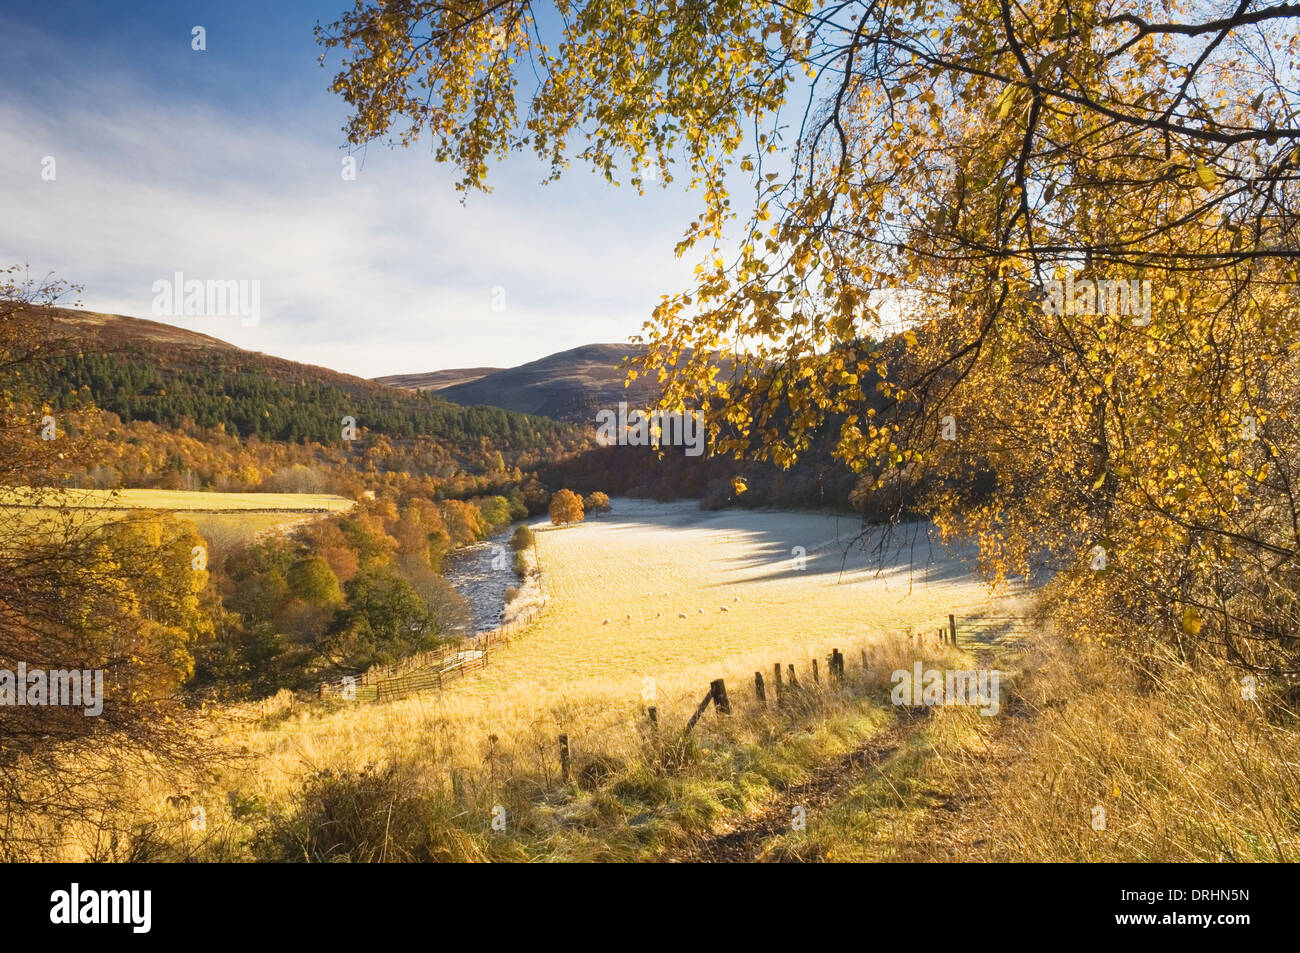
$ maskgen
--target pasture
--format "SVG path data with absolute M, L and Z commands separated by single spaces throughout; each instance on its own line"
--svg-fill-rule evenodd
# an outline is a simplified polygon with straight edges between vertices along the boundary
M 1011 613 L 1017 601 L 1016 594 L 991 595 L 973 574 L 973 552 L 949 553 L 931 539 L 927 523 L 901 527 L 883 544 L 878 533 L 860 541 L 857 518 L 816 513 L 731 510 L 706 513 L 692 503 L 658 503 L 619 498 L 610 514 L 569 526 L 534 525 L 549 606 L 535 627 L 497 653 L 490 671 L 461 689 L 484 697 L 521 689 L 533 696 L 621 686 L 632 692 L 645 676 L 660 679 L 687 672 L 705 672 L 755 654 L 772 658 L 823 655 L 838 641 L 848 644 L 938 628 L 952 612 L 960 618 Z
M 83 524 L 118 519 L 132 511 L 168 511 L 189 520 L 207 540 L 215 545 L 230 544 L 267 533 L 282 532 L 323 515 L 347 511 L 355 505 L 351 500 L 328 494 L 269 493 L 238 493 L 144 489 L 98 490 L 88 489 L 61 490 L 9 487 L 0 489 L 0 519 L 43 520 L 58 518 Z
M 359 770 L 370 763 L 418 764 L 428 783 L 440 787 L 456 776 L 465 785 L 489 772 L 544 777 L 555 772 L 555 738 L 563 731 L 575 749 L 633 761 L 643 744 L 644 706 L 655 704 L 665 725 L 681 726 L 714 678 L 724 677 L 736 697 L 753 695 L 753 672 L 779 662 L 796 665 L 801 680 L 808 678 L 810 661 L 840 647 L 854 666 L 864 647 L 877 659 L 910 658 L 908 631 L 932 631 L 953 613 L 963 620 L 1014 613 L 1025 594 L 990 595 L 959 555 L 944 553 L 921 523 L 876 554 L 853 549 L 858 524 L 852 517 L 790 512 L 701 511 L 692 503 L 659 504 L 619 499 L 610 514 L 567 527 L 535 526 L 548 605 L 538 621 L 492 652 L 489 667 L 446 688 L 383 704 L 296 707 L 282 716 L 235 733 L 254 754 L 255 776 L 234 782 L 276 802 L 293 797 L 307 772 Z M 802 569 L 791 551 L 803 547 Z

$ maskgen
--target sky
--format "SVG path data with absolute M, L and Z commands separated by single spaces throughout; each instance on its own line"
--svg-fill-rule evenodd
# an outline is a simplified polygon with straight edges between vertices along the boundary
M 159 320 L 215 336 L 244 348 L 368 377 L 467 366 L 511 366 L 586 343 L 621 341 L 638 332 L 661 295 L 689 287 L 694 260 L 676 258 L 672 250 L 699 203 L 674 185 L 639 196 L 575 166 L 559 183 L 540 186 L 545 170 L 531 155 L 517 155 L 491 170 L 492 194 L 458 194 L 455 169 L 435 163 L 426 142 L 405 149 L 374 143 L 358 156 L 356 179 L 343 177 L 345 103 L 327 90 L 338 60 L 320 66 L 312 26 L 335 19 L 352 0 L 62 2 L 46 1 L 0 9 L 0 267 L 16 264 L 82 285 L 80 307 Z M 247 297 L 257 281 L 257 316 L 157 314 L 158 283 L 179 274 L 187 281 L 240 281 Z M 204 27 L 206 50 L 192 50 L 193 27 Z

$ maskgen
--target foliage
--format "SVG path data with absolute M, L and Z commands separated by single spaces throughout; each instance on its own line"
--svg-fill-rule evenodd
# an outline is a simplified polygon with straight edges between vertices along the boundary
M 517 552 L 531 547 L 535 545 L 536 538 L 534 533 L 531 528 L 525 525 L 520 525 L 513 533 L 511 539 L 511 546 Z
M 432 648 L 438 642 L 428 608 L 408 582 L 389 569 L 376 567 L 363 569 L 346 584 L 347 604 L 339 609 L 322 640 L 321 651 L 340 666 L 360 671 L 377 664 L 389 664 L 408 654 Z
M 720 3 L 662 16 L 645 0 L 562 4 L 558 23 L 543 22 L 523 0 L 480 8 L 417 2 L 394 7 L 362 3 L 319 33 L 323 45 L 345 51 L 334 87 L 354 109 L 346 131 L 354 145 L 394 133 L 408 143 L 430 133 L 437 158 L 457 164 L 464 189 L 484 186 L 488 157 L 530 147 L 562 173 L 574 139 L 584 143 L 576 157 L 612 178 L 624 157 L 638 170 L 652 157 L 668 182 L 684 166 L 703 203 L 678 248 L 700 252 L 697 287 L 664 298 L 647 327 L 650 352 L 636 373 L 666 378 L 662 409 L 696 404 L 707 414 L 714 450 L 793 465 L 829 427 L 840 459 L 866 478 L 857 495 L 863 504 L 899 517 L 919 493 L 947 534 L 977 539 L 992 579 L 1048 566 L 1058 571 L 1058 606 L 1073 611 L 1079 635 L 1126 639 L 1155 630 L 1189 657 L 1200 647 L 1257 670 L 1300 672 L 1300 560 L 1294 343 L 1300 336 L 1296 199 L 1300 104 L 1291 78 L 1300 37 L 1294 5 L 1223 7 L 1138 0 L 1016 6 L 1005 0 L 837 5 Z M 1126 306 L 1115 284 L 1096 306 L 1101 281 L 1150 288 L 1149 306 Z M 526 109 L 518 105 L 519 59 L 531 61 L 541 78 Z M 737 211 L 729 187 L 747 178 L 754 196 Z M 1055 283 L 1092 287 L 1064 308 Z M 791 113 L 799 119 L 796 136 L 783 135 Z
M 286 580 L 289 592 L 295 597 L 315 607 L 327 607 L 337 605 L 343 598 L 338 578 L 330 568 L 328 562 L 320 556 L 305 556 L 291 565 L 286 575 Z
M 549 509 L 550 518 L 552 523 L 557 525 L 580 522 L 583 518 L 584 514 L 582 498 L 575 493 L 567 489 L 561 489 L 552 496 Z

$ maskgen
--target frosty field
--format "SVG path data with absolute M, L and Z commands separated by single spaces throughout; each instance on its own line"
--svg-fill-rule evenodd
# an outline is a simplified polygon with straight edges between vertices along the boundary
M 990 596 L 965 562 L 931 541 L 925 523 L 902 527 L 882 554 L 878 534 L 855 545 L 860 524 L 852 517 L 810 513 L 751 511 L 702 512 L 693 502 L 666 504 L 618 498 L 611 513 L 568 527 L 535 526 L 549 604 L 540 622 L 495 654 L 489 670 L 456 691 L 490 695 L 508 687 L 538 695 L 622 682 L 630 688 L 643 679 L 727 667 L 757 653 L 771 663 L 825 655 L 833 646 L 847 650 L 868 638 L 902 638 L 911 630 L 935 630 L 953 613 L 961 619 L 1008 613 L 1014 599 Z

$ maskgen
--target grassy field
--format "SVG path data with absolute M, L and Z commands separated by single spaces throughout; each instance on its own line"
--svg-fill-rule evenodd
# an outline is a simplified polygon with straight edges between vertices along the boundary
M 456 691 L 486 697 L 519 690 L 534 698 L 612 689 L 635 696 L 643 679 L 670 680 L 686 674 L 707 684 L 708 672 L 757 658 L 791 662 L 871 639 L 894 638 L 946 624 L 949 612 L 963 619 L 1014 612 L 1021 600 L 1014 595 L 991 596 L 975 577 L 970 565 L 930 541 L 925 523 L 901 528 L 884 552 L 857 549 L 858 520 L 826 514 L 759 511 L 702 512 L 694 503 L 665 504 L 619 499 L 611 514 L 568 527 L 535 526 L 549 604 L 546 614 L 525 636 L 498 653 L 489 671 Z M 803 564 L 796 563 L 795 547 L 803 548 Z
M 917 537 L 880 564 L 844 554 L 849 531 L 829 516 L 785 513 L 702 513 L 689 506 L 616 503 L 615 513 L 574 527 L 543 530 L 537 542 L 551 597 L 544 617 L 495 654 L 488 669 L 449 688 L 384 704 L 297 702 L 281 707 L 229 706 L 201 717 L 194 730 L 220 738 L 223 753 L 191 770 L 107 771 L 137 808 L 118 823 L 135 831 L 120 857 L 95 827 L 67 828 L 57 859 L 396 860 L 1123 860 L 1294 860 L 1300 817 L 1293 718 L 1243 698 L 1236 675 L 1218 663 L 1191 668 L 1173 656 L 1135 660 L 1043 630 L 1006 641 L 994 619 L 1027 609 L 1028 593 L 991 598 L 960 561 Z M 999 668 L 1003 673 L 1001 717 L 984 717 L 973 707 L 907 708 L 890 704 L 891 673 L 918 660 L 927 668 Z M 801 686 L 781 709 L 756 703 L 752 674 L 778 661 L 795 666 Z M 683 729 L 710 680 L 722 677 L 730 689 L 732 717 L 708 711 L 688 736 Z M 951 610 L 963 622 L 961 647 L 912 643 L 906 629 L 933 630 Z M 844 682 L 811 681 L 810 662 L 834 648 L 845 651 Z M 204 808 L 207 827 L 198 831 L 165 803 L 175 793 Z M 569 739 L 571 777 L 561 778 L 559 735 Z M 808 563 L 797 570 L 785 555 L 797 544 L 807 548 Z M 651 730 L 645 708 L 658 708 L 658 728 Z
M 71 514 L 79 520 L 93 522 L 120 518 L 122 514 L 135 510 L 155 510 L 173 512 L 192 522 L 206 539 L 215 544 L 231 543 L 268 533 L 282 532 L 325 514 L 348 511 L 355 503 L 342 497 L 326 494 L 266 493 L 227 493 L 146 489 L 95 490 L 85 489 L 53 490 L 22 488 L 0 488 L 0 518 L 40 520 L 55 512 Z
M 794 664 L 801 682 L 811 686 L 810 662 L 830 653 L 839 647 L 851 661 L 856 697 L 809 696 L 808 712 L 820 712 L 815 734 L 768 753 L 767 774 L 744 781 L 754 789 L 743 795 L 736 779 L 703 781 L 698 795 L 711 805 L 720 797 L 737 807 L 762 798 L 772 782 L 801 773 L 821 759 L 853 748 L 895 716 L 889 705 L 857 703 L 880 694 L 881 675 L 913 656 L 908 631 L 934 631 L 952 612 L 964 621 L 1014 610 L 1022 597 L 991 597 L 962 562 L 928 542 L 923 526 L 882 559 L 850 551 L 857 522 L 847 517 L 781 512 L 703 512 L 692 504 L 658 504 L 616 500 L 613 514 L 566 528 L 539 527 L 538 548 L 550 601 L 541 619 L 494 653 L 488 669 L 438 692 L 381 705 L 298 706 L 257 726 L 232 729 L 231 742 L 250 751 L 249 770 L 224 781 L 241 798 L 284 807 L 301 794 L 304 780 L 328 769 L 332 777 L 364 777 L 370 766 L 401 766 L 403 786 L 490 809 L 494 797 L 526 811 L 530 794 L 557 780 L 557 735 L 568 735 L 576 767 L 590 778 L 646 762 L 645 706 L 656 706 L 666 736 L 678 734 L 713 678 L 725 678 L 739 707 L 753 708 L 753 671 L 771 672 L 772 663 Z M 729 745 L 763 745 L 782 720 L 760 715 L 723 727 L 712 717 L 695 732 L 707 757 L 724 758 Z M 581 838 L 564 848 L 583 856 L 607 847 Z M 803 568 L 797 568 L 790 551 L 800 545 L 807 551 Z M 220 816 L 223 798 L 216 798 L 208 814 Z M 859 663 L 864 651 L 872 660 L 867 670 Z
M 259 511 L 274 512 L 341 512 L 351 508 L 353 503 L 345 498 L 328 494 L 270 493 L 234 493 L 145 489 L 96 490 L 90 489 L 72 489 L 59 491 L 18 488 L 0 488 L 0 506 L 59 506 L 96 509 L 146 509 L 201 512 Z

